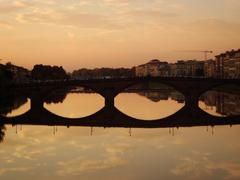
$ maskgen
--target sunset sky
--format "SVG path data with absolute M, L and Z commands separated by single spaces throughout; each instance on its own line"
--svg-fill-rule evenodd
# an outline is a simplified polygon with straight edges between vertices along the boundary
M 197 52 L 183 52 L 189 50 L 213 50 L 214 52 L 212 56 L 227 50 L 236 49 L 240 48 L 240 0 L 203 0 L 199 1 L 195 0 L 14 0 L 0 0 L 0 57 L 2 64 L 10 61 L 14 64 L 24 66 L 30 69 L 36 64 L 41 64 L 62 65 L 68 71 L 84 67 L 90 68 L 99 67 L 130 67 L 147 62 L 148 60 L 156 58 L 162 60 L 166 60 L 173 62 L 179 59 L 203 59 L 203 53 Z

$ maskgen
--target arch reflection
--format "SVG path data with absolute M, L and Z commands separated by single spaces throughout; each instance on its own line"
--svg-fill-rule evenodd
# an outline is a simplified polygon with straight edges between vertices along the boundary
M 150 83 L 143 83 L 134 85 L 126 89 L 115 98 L 115 105 L 121 112 L 134 118 L 145 120 L 154 120 L 164 118 L 169 116 L 175 113 L 182 108 L 185 104 L 184 96 L 179 92 L 173 89 L 172 87 L 158 83 L 152 82 Z
M 240 87 L 235 85 L 224 85 L 226 86 L 222 86 L 216 87 L 206 92 L 200 96 L 199 101 L 199 107 L 206 112 L 214 116 L 224 117 L 229 116 L 235 116 L 240 115 Z
M 17 94 L 11 93 L 7 93 L 3 95 L 5 96 L 0 97 L 0 114 L 3 116 L 9 117 L 13 117 L 21 115 L 25 113 L 30 110 L 30 99 L 25 96 Z
M 53 91 L 49 94 L 47 99 L 44 100 L 44 108 L 45 108 L 51 112 L 62 117 L 74 118 L 78 118 L 85 117 L 91 115 L 95 113 L 104 107 L 104 98 L 100 95 L 89 89 L 88 89 L 81 87 L 75 87 L 70 89 L 61 91 L 62 90 Z

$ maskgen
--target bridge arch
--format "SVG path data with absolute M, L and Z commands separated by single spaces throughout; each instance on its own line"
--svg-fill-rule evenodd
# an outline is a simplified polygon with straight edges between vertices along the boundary
M 184 98 L 183 94 L 178 91 L 173 87 L 162 83 L 156 80 L 150 81 L 152 80 L 145 80 L 144 82 L 140 81 L 134 82 L 129 83 L 127 87 L 126 85 L 115 98 L 115 106 L 119 111 L 128 116 L 141 120 L 154 121 L 159 119 L 163 119 L 174 114 L 180 110 L 184 107 Z
M 148 78 L 140 78 L 132 81 L 124 82 L 123 85 L 122 85 L 116 90 L 115 95 L 116 96 L 120 93 L 124 91 L 126 89 L 132 86 L 145 83 L 156 83 L 168 86 L 181 93 L 184 94 L 184 91 L 175 84 L 170 82 L 171 81 L 160 80 L 162 79 Z
M 94 93 L 76 93 L 72 92 L 67 94 L 64 100 L 65 101 L 54 103 L 49 103 L 45 102 L 44 104 L 44 108 L 53 113 L 60 116 L 65 117 L 76 118 L 85 117 L 95 113 L 104 108 L 104 98 L 98 94 Z
M 206 86 L 207 87 L 200 88 L 199 93 L 201 95 L 206 92 L 215 88 L 223 86 L 227 86 L 232 85 L 239 86 L 240 88 L 240 84 L 232 82 L 218 82 L 214 83 L 212 85 L 212 83 Z

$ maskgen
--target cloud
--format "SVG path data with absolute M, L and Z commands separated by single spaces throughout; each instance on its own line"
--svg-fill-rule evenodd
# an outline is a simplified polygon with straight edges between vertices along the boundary
M 164 11 L 158 10 L 135 10 L 131 11 L 125 14 L 128 15 L 129 15 L 141 18 L 145 17 L 154 18 L 169 18 L 178 16 L 178 14 L 177 13 Z
M 133 147 L 128 143 L 114 143 L 116 144 L 111 144 L 110 146 L 110 144 L 106 146 L 106 152 L 113 155 L 122 154 L 123 154 L 128 151 L 132 150 Z
M 235 179 L 240 179 L 240 165 L 239 163 L 231 162 L 224 162 L 214 163 L 212 162 L 208 164 L 208 168 L 213 171 L 216 170 L 221 170 L 226 172 L 228 174 L 225 177 L 225 179 L 232 179 L 237 178 Z
M 15 20 L 19 23 L 44 24 L 61 26 L 68 27 L 88 28 L 93 29 L 107 29 L 112 30 L 129 28 L 133 27 L 137 24 L 139 25 L 154 21 L 157 23 L 164 18 L 173 18 L 179 16 L 179 12 L 180 6 L 175 4 L 169 3 L 166 8 L 164 4 L 156 4 L 155 1 L 145 2 L 141 0 L 136 0 L 132 1 L 126 0 L 103 0 L 99 2 L 94 0 L 90 2 L 89 1 L 73 2 L 64 2 L 60 4 L 55 0 L 47 2 L 36 0 L 30 2 L 28 1 L 21 1 L 19 0 L 12 3 L 5 3 L 4 5 L 0 5 L 0 11 L 2 8 L 2 13 L 16 12 Z M 130 3 L 132 4 L 127 7 L 124 6 Z M 110 6 L 107 4 L 114 4 L 114 6 Z M 146 8 L 142 8 L 145 6 L 146 4 Z
M 67 35 L 69 38 L 74 38 L 75 36 L 75 34 L 71 32 L 68 32 Z M 74 117 L 74 113 L 71 117 L 73 118 Z
M 52 10 L 43 12 L 38 11 L 21 14 L 21 20 L 25 22 L 36 23 L 49 24 L 56 25 L 73 27 L 84 28 L 108 29 L 112 29 L 119 28 L 121 27 L 117 24 L 110 18 L 104 15 L 98 14 L 89 13 L 77 12 L 69 10 Z
M 78 175 L 79 175 L 83 173 L 89 173 L 93 172 L 98 171 L 115 168 L 126 164 L 126 161 L 116 156 L 109 156 L 103 159 L 94 159 L 76 158 L 72 160 L 65 162 L 59 162 L 58 164 L 59 170 L 58 168 L 57 173 L 59 176 Z
M 190 177 L 195 179 L 198 178 L 207 176 L 211 177 L 215 177 L 217 172 L 221 171 L 226 172 L 221 175 L 223 175 L 223 179 L 235 179 L 233 178 L 239 179 L 240 177 L 240 165 L 238 162 L 228 161 L 218 161 L 218 162 L 210 160 L 210 156 L 212 156 L 212 154 L 206 153 L 205 154 L 197 152 L 191 152 L 193 153 L 191 157 L 183 157 L 180 159 L 181 163 L 171 170 L 171 173 L 175 174 L 177 176 L 185 176 Z
M 235 36 L 240 33 L 240 23 L 237 23 L 220 19 L 213 18 L 210 18 L 206 19 L 200 19 L 195 21 L 191 23 L 188 23 L 183 26 L 183 29 L 187 31 L 188 32 L 192 32 L 196 33 L 207 34 L 211 35 L 215 37 L 219 36 L 223 37 L 223 35 L 232 35 L 236 37 L 238 37 L 239 36 Z
M 11 24 L 5 21 L 1 21 L 0 19 L 0 28 L 5 28 L 9 29 L 13 27 L 10 25 Z
M 194 21 L 196 22 L 189 23 L 190 28 L 191 27 L 194 27 L 199 29 L 200 27 L 200 30 L 207 30 L 211 31 L 213 29 L 217 29 L 221 30 L 221 29 L 225 30 L 226 29 L 231 31 L 235 29 L 239 31 L 240 29 L 240 23 L 236 23 L 220 19 L 214 18 L 208 18 L 206 19 L 201 19 Z
M 224 5 L 233 10 L 238 10 L 239 13 L 240 4 L 240 1 L 238 0 L 224 0 Z
M 58 176 L 79 175 L 85 173 L 92 173 L 98 171 L 106 170 L 109 169 L 118 168 L 127 164 L 128 162 L 125 158 L 124 154 L 132 149 L 132 145 L 128 143 L 122 142 L 111 142 L 113 143 L 102 144 L 100 149 L 104 151 L 103 152 L 96 156 L 90 156 L 83 153 L 82 157 L 78 157 L 67 161 L 62 161 L 58 162 L 58 167 L 56 172 Z M 87 145 L 86 148 L 81 148 L 82 143 L 75 142 L 72 141 L 71 144 L 76 145 L 76 143 L 77 143 L 79 147 L 77 148 L 83 149 L 91 152 L 93 149 L 94 151 L 100 146 L 96 147 L 91 145 L 91 146 Z
M 0 170 L 0 176 L 1 176 L 6 173 L 12 173 L 21 172 L 25 172 L 29 171 L 33 169 L 32 165 L 31 167 L 13 167 L 9 168 L 11 167 L 7 168 L 8 167 L 2 168 Z
M 7 14 L 13 12 L 19 11 L 20 10 L 19 7 L 18 7 L 14 5 L 6 6 L 0 5 L 0 13 L 3 14 Z
M 208 169 L 205 165 L 207 162 L 205 158 L 201 158 L 201 160 L 185 157 L 181 159 L 182 163 L 178 165 L 178 166 L 171 170 L 171 174 L 172 173 L 178 176 L 186 176 L 186 175 L 191 177 L 192 178 L 199 178 L 207 174 L 208 175 L 210 175 L 212 173 L 210 169 Z
M 0 2 L 0 14 L 7 14 L 15 12 L 18 12 L 22 10 L 31 6 L 32 6 L 32 3 L 25 1 L 21 1 L 17 0 L 19 1 L 14 1 L 9 3 L 8 1 L 6 2 Z
M 143 0 L 102 0 L 102 2 L 107 3 L 113 3 L 117 4 L 128 3 L 140 2 Z

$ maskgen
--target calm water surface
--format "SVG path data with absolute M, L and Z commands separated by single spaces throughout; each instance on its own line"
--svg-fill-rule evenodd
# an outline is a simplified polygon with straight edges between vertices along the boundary
M 184 102 L 180 103 L 170 97 L 166 96 L 159 96 L 162 94 L 158 93 L 144 93 L 140 94 L 134 93 L 120 93 L 115 99 L 115 105 L 119 110 L 128 115 L 137 119 L 150 120 L 158 119 L 170 116 L 179 110 L 183 107 L 185 103 Z
M 72 179 L 137 179 L 157 179 L 240 179 L 240 145 L 239 141 L 240 131 L 240 126 L 195 127 L 191 128 L 139 129 L 117 128 L 65 127 L 31 126 L 8 126 L 0 126 L 2 130 L 0 134 L 3 139 L 0 145 L 0 179 L 6 180 L 25 179 L 23 180 L 33 179 L 37 180 L 48 179 L 52 180 L 57 179 L 63 180 Z M 116 107 L 123 112 L 133 117 L 144 119 L 156 119 L 170 115 L 182 108 L 184 104 L 182 97 L 175 93 L 169 95 L 142 93 L 122 93 L 116 97 Z M 104 106 L 104 99 L 99 95 L 92 93 L 69 93 L 61 103 L 45 103 L 44 107 L 54 113 L 60 115 L 68 117 L 82 117 L 96 112 Z M 200 98 L 199 105 L 203 110 L 211 114 L 222 116 L 226 116 L 230 114 L 237 114 L 239 106 L 236 106 L 239 102 L 235 100 L 231 102 L 231 98 L 225 94 L 224 101 L 218 98 L 220 94 L 215 94 L 211 92 Z M 21 106 L 6 115 L 9 116 L 15 116 L 26 112 L 30 107 L 30 99 Z M 232 105 L 231 110 L 224 108 L 226 103 Z
M 68 117 L 73 118 L 84 117 L 92 114 L 104 107 L 104 98 L 101 96 L 95 93 L 68 93 L 66 97 L 62 103 L 51 103 L 49 104 L 45 103 L 44 106 L 45 108 L 54 113 L 63 117 Z

